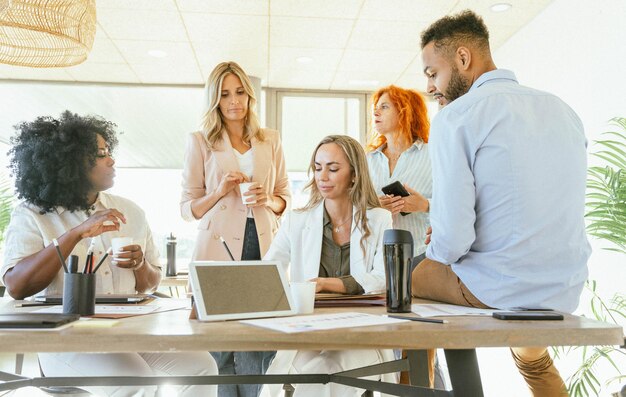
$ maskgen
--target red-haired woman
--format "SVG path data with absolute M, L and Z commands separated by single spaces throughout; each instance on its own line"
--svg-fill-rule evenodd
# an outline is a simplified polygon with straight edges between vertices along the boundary
M 430 198 L 432 193 L 432 178 L 430 158 L 428 154 L 429 120 L 424 99 L 418 92 L 391 85 L 380 89 L 372 95 L 372 136 L 366 148 L 369 171 L 382 206 L 393 214 L 393 227 L 410 231 L 414 238 L 414 255 L 422 254 L 426 249 L 425 243 L 426 231 L 430 224 L 429 219 Z M 403 184 L 410 195 L 405 197 L 383 194 L 381 188 L 397 180 Z

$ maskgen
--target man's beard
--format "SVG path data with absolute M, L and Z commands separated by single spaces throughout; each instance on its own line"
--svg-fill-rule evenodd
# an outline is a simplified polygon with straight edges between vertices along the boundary
M 458 68 L 454 67 L 452 71 L 450 81 L 444 95 L 448 103 L 453 101 L 468 92 L 471 85 L 468 79 L 464 77 L 459 73 Z

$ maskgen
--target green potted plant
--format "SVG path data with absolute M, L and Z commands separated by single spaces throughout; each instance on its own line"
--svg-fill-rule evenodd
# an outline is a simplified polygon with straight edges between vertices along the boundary
M 590 235 L 611 243 L 605 249 L 619 252 L 626 257 L 626 118 L 615 118 L 610 121 L 611 126 L 617 127 L 617 131 L 609 131 L 602 134 L 606 139 L 594 142 L 600 149 L 591 154 L 595 157 L 601 159 L 605 166 L 591 166 L 588 171 L 588 186 L 586 219 L 588 220 L 587 230 Z M 619 356 L 626 356 L 626 352 L 622 349 L 611 346 L 599 346 L 592 348 L 577 347 L 566 349 L 555 349 L 557 355 L 575 350 L 582 351 L 582 362 L 576 372 L 567 379 L 569 394 L 574 397 L 594 395 L 598 396 L 603 387 L 618 382 L 623 382 L 626 378 L 624 371 L 616 361 Z M 623 323 L 626 318 L 626 296 L 618 291 L 608 303 L 601 298 L 597 291 L 597 283 L 592 280 L 587 283 L 587 287 L 591 294 L 590 304 L 593 315 L 597 320 L 618 324 Z M 600 380 L 596 368 L 602 362 L 608 363 L 615 370 L 612 375 L 604 373 Z

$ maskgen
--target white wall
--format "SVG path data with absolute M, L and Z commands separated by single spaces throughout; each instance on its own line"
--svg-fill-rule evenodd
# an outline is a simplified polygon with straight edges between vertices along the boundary
M 626 69 L 626 2 L 622 0 L 589 1 L 585 0 L 556 0 L 515 35 L 494 54 L 497 67 L 514 70 L 521 84 L 551 92 L 562 98 L 576 111 L 583 121 L 590 144 L 589 151 L 595 151 L 593 141 L 601 139 L 600 134 L 608 129 L 607 121 L 614 117 L 626 117 L 626 78 L 624 73 Z M 590 278 L 597 279 L 604 296 L 612 296 L 615 291 L 625 292 L 624 283 L 626 271 L 625 256 L 602 250 L 605 243 L 592 239 L 594 251 L 589 263 Z M 580 309 L 584 310 L 584 297 Z M 597 161 L 590 157 L 590 162 Z

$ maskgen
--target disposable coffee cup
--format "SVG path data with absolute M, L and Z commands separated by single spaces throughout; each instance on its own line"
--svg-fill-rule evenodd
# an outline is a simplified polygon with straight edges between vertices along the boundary
M 245 196 L 244 193 L 248 192 L 252 186 L 256 184 L 255 182 L 243 182 L 245 183 L 240 183 L 239 186 L 241 194 L 242 202 L 244 205 L 248 204 L 252 204 L 256 203 L 256 199 L 253 200 L 248 202 L 247 200 L 254 198 L 254 196 Z
M 308 314 L 313 313 L 314 307 L 316 283 L 308 281 L 302 282 L 291 282 L 290 286 L 292 298 L 293 308 L 298 314 Z
M 132 237 L 119 237 L 111 239 L 112 254 L 113 258 L 116 262 L 122 262 L 122 263 L 131 261 L 131 259 L 125 258 L 118 258 L 117 255 L 121 252 L 126 252 L 122 250 L 125 247 L 133 244 L 133 240 Z
M 89 316 L 95 314 L 96 279 L 96 274 L 92 273 L 88 274 L 78 273 L 64 273 L 63 301 L 63 314 L 78 314 L 82 316 Z

